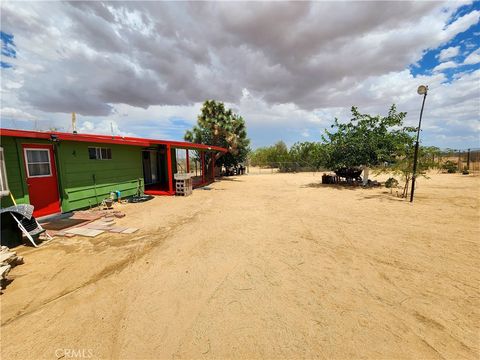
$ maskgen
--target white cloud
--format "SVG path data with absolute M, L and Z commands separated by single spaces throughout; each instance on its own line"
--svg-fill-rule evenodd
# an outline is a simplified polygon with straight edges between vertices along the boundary
M 37 117 L 20 109 L 6 107 L 0 109 L 0 117 L 3 119 L 26 120 L 33 120 L 37 119 Z
M 308 129 L 304 129 L 301 134 L 302 136 L 306 138 L 310 137 L 310 131 Z
M 350 105 L 358 105 L 363 111 L 382 112 L 393 102 L 413 114 L 418 110 L 416 88 L 421 81 L 430 84 L 437 111 L 466 120 L 448 127 L 460 131 L 477 115 L 470 99 L 478 95 L 474 77 L 461 74 L 446 85 L 442 70 L 458 66 L 454 61 L 446 61 L 437 66 L 431 76 L 414 78 L 406 68 L 421 58 L 423 52 L 446 43 L 478 21 L 478 10 L 462 16 L 445 26 L 462 2 L 381 2 L 249 3 L 195 3 L 125 2 L 18 3 L 2 2 L 2 30 L 14 34 L 19 56 L 11 61 L 16 68 L 2 71 L 2 106 L 17 109 L 36 117 L 40 126 L 70 128 L 70 112 L 76 110 L 81 131 L 110 133 L 110 123 L 117 127 L 114 132 L 161 138 L 176 137 L 195 122 L 203 99 L 213 98 L 226 102 L 244 116 L 255 144 L 264 144 L 274 138 L 300 138 L 308 133 L 312 141 L 336 116 L 347 120 Z M 451 46 L 439 55 L 441 61 L 452 59 L 458 54 L 458 46 Z M 437 95 L 443 92 L 451 96 L 463 94 L 457 105 L 451 106 L 449 97 Z M 445 120 L 432 122 L 432 129 L 444 129 Z M 468 61 L 477 61 L 476 53 L 467 57 Z
M 438 56 L 439 60 L 442 62 L 443 62 L 450 59 L 455 57 L 459 54 L 460 48 L 460 46 L 454 46 L 456 47 L 451 47 L 441 50 L 441 51 Z
M 115 104 L 127 103 L 132 106 L 146 108 L 153 105 L 189 105 L 211 97 L 231 102 L 237 102 L 243 88 L 247 88 L 271 104 L 292 102 L 305 109 L 313 109 L 325 87 L 336 84 L 346 77 L 361 81 L 369 76 L 400 70 L 419 59 L 422 49 L 436 47 L 470 26 L 476 18 L 474 12 L 459 18 L 445 28 L 445 24 L 458 5 L 452 4 L 428 3 L 252 3 L 247 7 L 237 3 L 153 3 L 149 2 L 111 3 L 80 2 L 39 4 L 35 3 L 10 4 L 2 3 L 2 28 L 14 34 L 20 55 L 15 65 L 20 69 L 17 75 L 23 82 L 19 100 L 46 112 L 76 112 L 80 114 L 98 116 L 110 114 Z
M 479 48 L 468 55 L 465 59 L 463 63 L 465 65 L 470 65 L 480 63 L 480 48 Z
M 80 122 L 80 126 L 77 127 L 77 131 L 80 133 L 91 133 L 112 135 L 129 136 L 134 136 L 134 134 L 127 132 L 121 130 L 116 120 L 108 119 L 103 119 L 99 121 L 88 121 L 88 120 Z
M 448 25 L 446 29 L 441 33 L 441 37 L 445 42 L 453 38 L 457 34 L 461 33 L 469 29 L 473 25 L 478 24 L 480 16 L 480 11 L 474 10 L 467 14 L 455 20 L 455 21 Z
M 457 67 L 459 65 L 453 61 L 448 61 L 443 63 L 442 63 L 436 66 L 433 70 L 433 72 L 437 72 L 448 69 Z

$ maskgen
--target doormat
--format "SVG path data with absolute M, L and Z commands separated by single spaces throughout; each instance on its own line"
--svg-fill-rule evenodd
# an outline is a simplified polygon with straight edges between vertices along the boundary
M 79 219 L 66 218 L 62 219 L 59 219 L 42 225 L 43 228 L 49 230 L 60 230 L 74 226 L 91 220 L 86 219 Z

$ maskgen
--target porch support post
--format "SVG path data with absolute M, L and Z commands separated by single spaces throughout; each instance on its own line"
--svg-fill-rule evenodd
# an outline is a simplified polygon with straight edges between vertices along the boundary
M 212 180 L 214 183 L 215 179 L 215 153 L 213 152 L 209 153 L 211 154 L 212 168 Z
M 190 150 L 186 149 L 186 172 L 189 173 L 190 173 L 190 168 L 189 155 L 189 151 Z
M 202 184 L 206 183 L 205 182 L 205 153 L 203 150 L 201 153 L 202 170 Z
M 167 144 L 167 164 L 168 176 L 169 192 L 172 193 L 173 193 L 173 173 L 172 169 L 171 152 L 171 148 L 169 144 Z

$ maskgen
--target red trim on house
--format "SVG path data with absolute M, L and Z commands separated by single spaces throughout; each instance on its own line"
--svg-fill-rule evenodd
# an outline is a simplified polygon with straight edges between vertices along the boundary
M 101 143 L 118 144 L 136 146 L 146 147 L 154 145 L 168 145 L 174 148 L 199 149 L 207 151 L 217 151 L 226 153 L 227 149 L 221 147 L 187 142 L 163 140 L 141 138 L 133 137 L 113 136 L 94 134 L 78 134 L 51 131 L 45 132 L 22 130 L 6 129 L 0 128 L 0 136 L 6 136 L 39 139 L 51 140 L 52 135 L 57 137 L 57 140 Z
M 143 191 L 148 195 L 174 195 L 175 191 L 174 186 L 171 153 L 171 148 L 179 148 L 186 149 L 187 153 L 187 171 L 190 171 L 189 149 L 201 151 L 202 171 L 202 183 L 194 187 L 201 187 L 209 184 L 212 181 L 206 181 L 205 152 L 209 151 L 226 153 L 228 150 L 222 147 L 186 142 L 131 137 L 103 135 L 97 134 L 79 134 L 51 131 L 36 131 L 8 129 L 0 128 L 0 136 L 7 136 L 19 138 L 38 139 L 54 141 L 72 141 L 96 143 L 109 144 L 115 144 L 144 147 L 148 147 L 156 145 L 166 145 L 167 149 L 167 162 L 169 182 L 168 190 L 153 189 Z

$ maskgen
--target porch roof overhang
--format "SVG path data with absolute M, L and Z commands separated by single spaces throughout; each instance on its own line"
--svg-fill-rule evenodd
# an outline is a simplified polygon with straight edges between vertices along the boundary
M 6 136 L 23 138 L 40 139 L 54 141 L 70 141 L 87 142 L 109 144 L 117 144 L 135 146 L 145 147 L 157 145 L 169 145 L 175 148 L 192 149 L 197 150 L 210 151 L 226 153 L 228 150 L 222 147 L 187 142 L 152 139 L 132 137 L 122 136 L 113 136 L 94 134 L 69 133 L 52 131 L 38 131 L 22 130 L 6 129 L 0 128 L 0 136 Z

